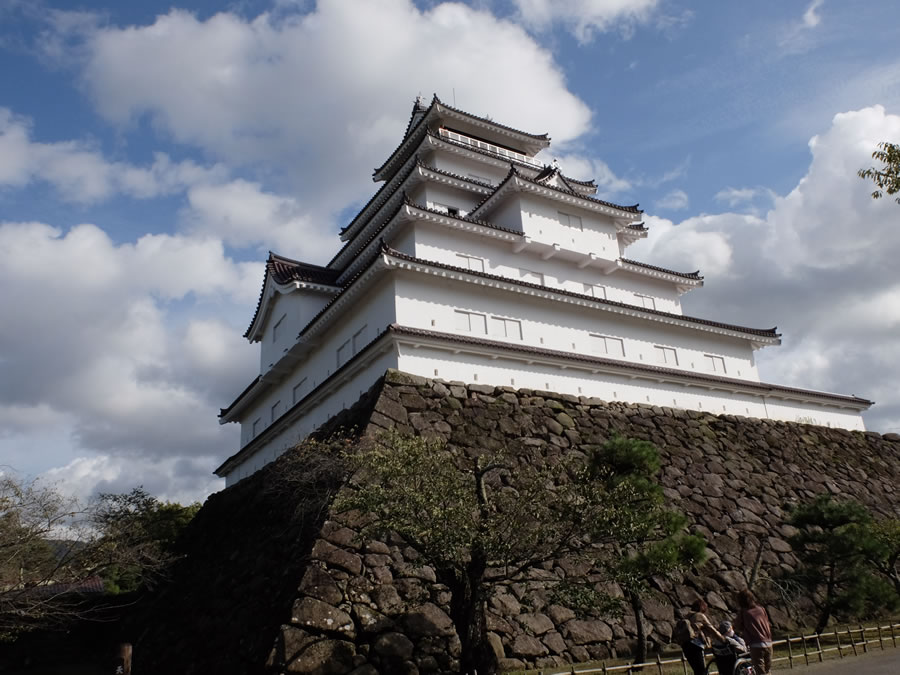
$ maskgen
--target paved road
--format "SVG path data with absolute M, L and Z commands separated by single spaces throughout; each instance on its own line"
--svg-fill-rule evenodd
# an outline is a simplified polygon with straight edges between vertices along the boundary
M 900 675 L 900 648 L 890 648 L 883 651 L 871 651 L 867 654 L 813 664 L 808 667 L 803 666 L 793 669 L 799 675 L 805 674 L 812 675 L 835 675 L 849 673 L 853 675 Z M 792 672 L 780 668 L 777 672 L 780 675 Z

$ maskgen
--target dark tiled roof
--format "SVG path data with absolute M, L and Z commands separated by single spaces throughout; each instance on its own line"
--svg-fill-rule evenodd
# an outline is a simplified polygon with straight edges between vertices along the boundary
M 505 125 L 496 122 L 489 118 L 475 115 L 449 105 L 441 101 L 435 93 L 433 101 L 447 109 L 463 115 L 498 127 L 517 134 L 541 141 L 549 142 L 550 138 L 546 133 L 542 134 L 533 134 Z
M 675 376 L 705 383 L 730 385 L 765 391 L 771 391 L 817 397 L 862 405 L 873 405 L 872 401 L 858 397 L 796 388 L 778 385 L 697 373 L 689 371 L 661 367 L 586 355 L 573 352 L 566 352 L 525 345 L 468 336 L 395 325 L 390 326 L 391 332 L 414 337 L 426 337 L 489 348 L 577 361 L 660 375 Z
M 419 163 L 418 160 L 413 164 L 400 181 L 388 192 L 382 193 L 387 190 L 390 180 L 385 183 L 360 210 L 347 226 L 340 230 L 341 236 L 350 229 L 364 212 L 374 203 L 378 200 L 377 208 L 381 208 L 396 192 L 406 179 L 415 169 Z
M 295 281 L 334 286 L 339 275 L 338 271 L 319 266 L 290 259 L 276 254 L 270 251 L 266 264 L 266 268 L 262 286 L 255 311 L 249 326 L 245 332 L 243 337 L 248 338 L 261 309 L 267 280 L 271 277 L 276 283 L 281 284 Z
M 260 380 L 260 376 L 256 376 L 250 383 L 226 408 L 221 408 L 220 410 L 219 417 L 223 417 L 229 413 L 234 407 L 234 406 L 244 398 Z
M 700 275 L 699 270 L 690 273 L 680 272 L 628 259 L 620 258 L 621 262 L 665 273 L 690 279 L 702 280 L 704 277 Z
M 631 224 L 630 223 L 627 227 L 630 229 L 641 231 L 647 231 L 648 228 L 646 226 L 642 221 L 641 223 Z M 641 212 L 642 214 L 642 211 L 638 211 Z
M 543 182 L 546 178 L 539 182 L 535 179 L 531 179 L 523 175 L 512 165 L 506 178 L 501 182 L 494 191 L 473 208 L 472 212 L 476 212 L 489 200 L 510 180 L 517 177 L 522 180 L 529 182 L 544 188 L 548 189 L 591 202 L 623 211 L 638 214 L 643 213 L 636 204 L 632 206 L 624 206 L 602 200 L 585 194 L 579 193 L 573 190 L 560 187 Z M 644 229 L 642 223 L 640 228 L 631 228 L 634 229 Z
M 437 262 L 416 258 L 385 246 L 385 251 L 394 257 L 417 263 L 454 271 L 489 279 L 591 301 L 600 304 L 636 310 L 645 313 L 724 329 L 773 339 L 780 337 L 776 328 L 766 329 L 753 328 L 713 321 L 695 317 L 646 308 L 640 306 L 599 298 L 581 293 L 541 285 L 501 276 Z

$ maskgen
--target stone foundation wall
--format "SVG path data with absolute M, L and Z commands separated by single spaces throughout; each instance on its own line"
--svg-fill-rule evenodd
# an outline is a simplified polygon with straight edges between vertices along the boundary
M 876 511 L 894 514 L 899 507 L 900 436 L 859 432 L 597 400 L 547 392 L 442 382 L 390 371 L 351 414 L 367 433 L 393 427 L 409 433 L 440 436 L 461 449 L 514 447 L 530 453 L 559 454 L 605 442 L 614 433 L 650 441 L 658 447 L 664 460 L 661 478 L 668 501 L 690 517 L 693 530 L 707 536 L 711 558 L 702 569 L 674 583 L 660 581 L 645 606 L 650 645 L 664 647 L 680 610 L 700 595 L 708 601 L 715 619 L 733 615 L 732 593 L 742 588 L 761 544 L 763 572 L 791 571 L 797 562 L 786 539 L 793 532 L 783 523 L 787 506 L 825 492 L 858 499 Z M 360 541 L 352 525 L 323 513 L 318 535 L 291 549 L 309 555 L 288 565 L 276 552 L 269 564 L 295 576 L 295 590 L 272 607 L 290 607 L 266 625 L 277 626 L 267 636 L 275 645 L 250 669 L 217 672 L 382 673 L 454 673 L 460 644 L 448 615 L 449 594 L 414 550 L 398 540 Z M 492 645 L 506 668 L 545 667 L 628 654 L 635 638 L 634 620 L 580 615 L 553 602 L 545 582 L 586 573 L 575 564 L 561 559 L 534 571 L 529 582 L 501 588 L 490 600 L 488 618 Z M 222 577 L 251 557 L 265 531 L 237 531 L 218 557 Z M 205 521 L 226 519 L 238 505 L 229 492 L 248 489 L 243 482 L 207 503 Z M 769 607 L 776 628 L 788 628 L 795 620 L 771 597 Z M 252 491 L 278 475 L 278 461 L 271 466 Z M 230 625 L 226 628 L 235 637 L 250 626 Z

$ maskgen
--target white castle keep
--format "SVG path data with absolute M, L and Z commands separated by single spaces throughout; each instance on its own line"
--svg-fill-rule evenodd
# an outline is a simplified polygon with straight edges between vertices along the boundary
M 589 397 L 863 430 L 862 414 L 873 402 L 857 397 L 761 383 L 754 357 L 756 349 L 781 343 L 776 329 L 751 328 L 682 314 L 680 295 L 704 285 L 700 273 L 672 271 L 626 258 L 626 247 L 647 235 L 638 206 L 622 206 L 595 198 L 596 183 L 566 177 L 555 164 L 546 165 L 534 157 L 550 145 L 549 137 L 520 131 L 448 106 L 435 97 L 428 106 L 417 99 L 402 141 L 372 177 L 384 184 L 340 234 L 343 246 L 326 266 L 312 265 L 270 253 L 257 310 L 244 337 L 260 344 L 260 373 L 220 415 L 220 422 L 241 424 L 240 449 L 215 470 L 229 485 L 258 470 L 339 411 L 350 406 L 389 368 L 431 378 L 559 392 Z

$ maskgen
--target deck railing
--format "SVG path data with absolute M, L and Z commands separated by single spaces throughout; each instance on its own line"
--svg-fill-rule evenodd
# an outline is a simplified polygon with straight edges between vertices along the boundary
M 518 161 L 539 169 L 544 168 L 542 163 L 530 157 L 518 152 L 511 150 L 449 130 L 442 128 L 439 131 L 440 136 L 456 142 L 465 144 L 505 157 Z

